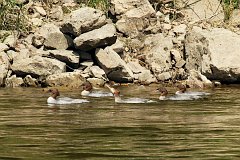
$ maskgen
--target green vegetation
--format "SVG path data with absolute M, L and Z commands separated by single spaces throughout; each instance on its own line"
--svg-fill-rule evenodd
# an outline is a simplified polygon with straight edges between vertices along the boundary
M 234 9 L 237 9 L 239 5 L 239 0 L 222 0 L 222 4 L 224 12 L 224 21 L 228 21 L 231 17 Z
M 109 6 L 109 0 L 78 0 L 76 1 L 80 4 L 85 4 L 87 6 L 101 10 L 105 12 L 106 13 L 108 12 Z
M 14 0 L 2 0 L 4 1 L 0 1 L 0 30 L 15 30 L 21 32 L 27 32 L 29 28 L 27 19 L 26 19 L 23 6 L 20 4 L 16 4 L 18 3 Z

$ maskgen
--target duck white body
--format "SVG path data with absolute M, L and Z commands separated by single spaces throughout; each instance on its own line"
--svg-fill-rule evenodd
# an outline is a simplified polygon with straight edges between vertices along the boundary
M 202 95 L 208 95 L 207 93 L 203 92 L 189 92 L 187 91 L 186 93 L 186 90 L 181 90 L 176 92 L 175 95 L 171 96 L 167 96 L 168 94 L 168 90 L 167 92 L 166 88 L 159 88 L 161 89 L 157 89 L 159 90 L 161 94 L 159 98 L 159 100 L 175 100 L 179 101 L 183 100 L 181 101 L 190 100 L 194 100 L 202 98 Z
M 150 103 L 155 101 L 153 101 L 148 99 L 136 98 L 131 98 L 123 99 L 119 96 L 115 96 L 115 103 Z
M 81 92 L 82 97 L 83 96 L 88 96 L 90 93 L 90 91 L 84 90 Z
M 57 100 L 52 97 L 50 97 L 47 99 L 47 103 L 50 104 L 57 104 Z
M 75 99 L 66 97 L 58 98 L 56 97 L 60 96 L 60 94 L 58 90 L 56 89 L 49 89 L 51 90 L 47 91 L 51 93 L 51 96 L 47 99 L 47 103 L 50 104 L 69 104 L 84 103 L 89 102 L 88 100 L 82 99 Z
M 90 91 L 83 90 L 81 93 L 82 96 L 97 97 L 108 97 L 113 96 L 113 94 L 109 92 L 98 91 L 94 91 L 90 92 Z
M 154 101 L 147 99 L 138 98 L 134 98 L 122 99 L 120 95 L 120 91 L 116 89 L 111 87 L 108 85 L 106 85 L 112 93 L 114 96 L 115 103 L 149 103 L 154 102 Z
M 47 100 L 47 103 L 50 104 L 77 104 L 86 103 L 90 101 L 83 99 L 74 99 L 66 97 L 54 99 L 53 97 L 49 97 Z
M 112 96 L 112 93 L 100 91 L 92 91 L 93 89 L 93 87 L 91 83 L 90 82 L 86 82 L 82 85 L 83 87 L 83 91 L 81 93 L 82 96 L 98 97 L 103 97 Z

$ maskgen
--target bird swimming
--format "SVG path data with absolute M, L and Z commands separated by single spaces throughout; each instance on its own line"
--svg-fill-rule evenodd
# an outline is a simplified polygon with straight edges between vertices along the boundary
M 114 88 L 107 84 L 104 85 L 108 88 L 109 88 L 109 89 L 112 93 L 114 96 L 115 103 L 150 103 L 155 101 L 153 101 L 148 99 L 138 98 L 132 98 L 122 99 L 120 93 L 120 91 Z
M 75 99 L 67 97 L 58 98 L 59 95 L 60 97 L 60 93 L 58 89 L 54 88 L 52 89 L 50 89 L 46 92 L 51 93 L 51 96 L 47 99 L 47 103 L 50 104 L 70 104 L 81 103 L 85 103 L 90 101 L 83 99 Z
M 166 88 L 164 87 L 160 87 L 162 88 L 159 88 L 156 90 L 160 92 L 160 95 L 159 100 L 179 100 L 177 101 L 186 100 L 194 100 L 202 98 L 201 96 L 196 94 L 195 96 L 193 93 L 193 95 L 186 93 L 185 89 L 184 88 L 180 88 L 182 89 L 177 93 L 174 95 L 168 96 L 168 92 Z
M 101 91 L 93 91 L 93 87 L 91 83 L 87 81 L 83 83 L 82 86 L 83 89 L 81 93 L 82 96 L 98 97 L 105 97 L 112 96 L 112 93 Z

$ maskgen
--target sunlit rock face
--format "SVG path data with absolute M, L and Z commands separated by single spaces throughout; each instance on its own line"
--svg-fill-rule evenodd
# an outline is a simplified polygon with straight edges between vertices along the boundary
M 46 79 L 46 83 L 50 86 L 58 86 L 74 88 L 80 88 L 81 86 L 86 80 L 81 74 L 80 72 L 66 72 L 64 73 L 60 73 L 49 75 Z
M 96 29 L 92 31 L 81 34 L 81 35 L 74 39 L 74 44 L 76 49 L 78 49 L 86 51 L 97 48 L 98 47 L 102 47 L 114 44 L 115 43 L 117 38 L 116 33 L 116 29 L 114 25 L 115 24 L 107 24 L 98 29 Z
M 36 77 L 45 76 L 57 73 L 61 73 L 66 72 L 66 64 L 55 59 L 47 58 L 45 57 L 35 56 L 31 58 L 21 59 L 13 63 L 11 68 L 14 73 L 18 76 L 23 77 L 27 75 L 32 75 L 30 76 Z
M 88 32 L 90 31 L 101 27 L 107 23 L 105 14 L 101 11 L 93 8 L 88 7 L 84 7 L 77 10 L 73 11 L 68 15 L 65 17 L 63 22 L 61 25 L 60 30 L 64 33 L 72 35 L 76 37 L 83 33 Z
M 0 86 L 3 86 L 4 84 L 4 82 L 7 77 L 9 70 L 10 64 L 9 59 L 6 53 L 4 52 L 0 52 Z
M 166 37 L 162 34 L 157 34 L 155 35 L 151 35 L 146 38 L 144 44 L 145 48 L 144 46 L 143 54 L 145 55 L 145 61 L 149 66 L 151 70 L 157 78 L 158 80 L 162 81 L 170 79 L 171 77 L 170 69 L 172 68 L 170 51 L 173 47 L 173 45 L 171 37 Z
M 39 47 L 44 46 L 45 48 L 52 49 L 66 49 L 73 45 L 73 41 L 70 36 L 66 35 L 63 34 L 59 29 L 59 27 L 51 23 L 50 23 L 43 26 L 35 33 L 32 42 L 33 40 L 33 44 L 35 47 Z
M 129 67 L 127 66 L 126 62 L 122 60 L 120 56 L 110 47 L 108 47 L 104 49 L 97 49 L 95 55 L 96 53 L 96 58 L 98 62 L 98 63 L 105 72 L 110 81 L 111 80 L 119 82 L 132 82 L 134 77 L 133 74 L 133 73 Z
M 124 34 L 130 36 L 130 37 L 134 37 L 138 36 L 139 32 L 142 31 L 148 27 L 149 27 L 151 22 L 152 18 L 154 19 L 155 15 L 155 11 L 151 5 L 148 0 L 112 0 L 111 3 L 111 13 L 116 16 L 117 20 L 116 25 L 117 29 Z
M 185 14 L 185 17 L 190 21 L 194 22 L 206 19 L 210 21 L 221 21 L 221 23 L 224 19 L 223 7 L 222 6 L 220 3 L 222 3 L 218 0 L 202 0 L 198 1 L 192 0 L 185 1 L 181 0 L 176 0 L 175 3 L 177 8 L 185 8 L 182 10 Z M 190 5 L 190 7 L 185 7 L 183 6 L 188 6 L 186 5 Z
M 240 65 L 239 60 L 240 54 L 239 49 L 240 51 L 240 36 L 234 33 L 229 30 L 222 28 L 215 28 L 209 31 L 208 30 L 204 30 L 198 27 L 194 27 L 186 36 L 186 42 L 185 46 L 186 52 L 186 67 L 189 71 L 193 69 L 199 71 L 210 79 L 223 81 L 226 82 L 240 82 Z

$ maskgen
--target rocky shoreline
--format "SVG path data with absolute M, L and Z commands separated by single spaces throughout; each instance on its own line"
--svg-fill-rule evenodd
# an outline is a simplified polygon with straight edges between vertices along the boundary
M 193 8 L 201 8 L 203 11 L 196 10 L 194 14 L 186 10 L 179 11 L 166 8 L 172 1 L 162 1 L 160 2 L 148 0 L 110 0 L 111 5 L 109 13 L 111 17 L 107 17 L 103 11 L 87 7 L 76 8 L 69 13 L 64 14 L 62 5 L 69 6 L 76 6 L 75 2 L 68 0 L 62 2 L 55 0 L 51 11 L 48 16 L 43 4 L 36 2 L 29 4 L 30 2 L 26 4 L 33 13 L 28 15 L 31 23 L 35 28 L 29 35 L 21 36 L 12 32 L 4 31 L 0 31 L 0 36 L 8 34 L 0 44 L 0 86 L 5 87 L 18 87 L 25 86 L 29 87 L 58 86 L 78 88 L 86 81 L 88 81 L 95 85 L 103 86 L 106 82 L 111 81 L 122 83 L 130 83 L 145 84 L 182 81 L 190 87 L 211 87 L 215 81 L 219 83 L 240 83 L 240 63 L 238 62 L 240 54 L 239 49 L 240 35 L 228 29 L 221 27 L 213 27 L 212 23 L 222 23 L 224 18 L 221 7 L 213 13 L 209 13 L 202 16 L 202 12 L 207 13 L 209 7 L 203 5 L 204 0 L 194 5 Z M 219 1 L 212 0 L 213 6 L 218 6 Z M 176 20 L 171 20 L 172 15 L 176 16 Z M 195 13 L 198 14 L 197 19 Z M 46 20 L 47 15 L 49 19 Z

